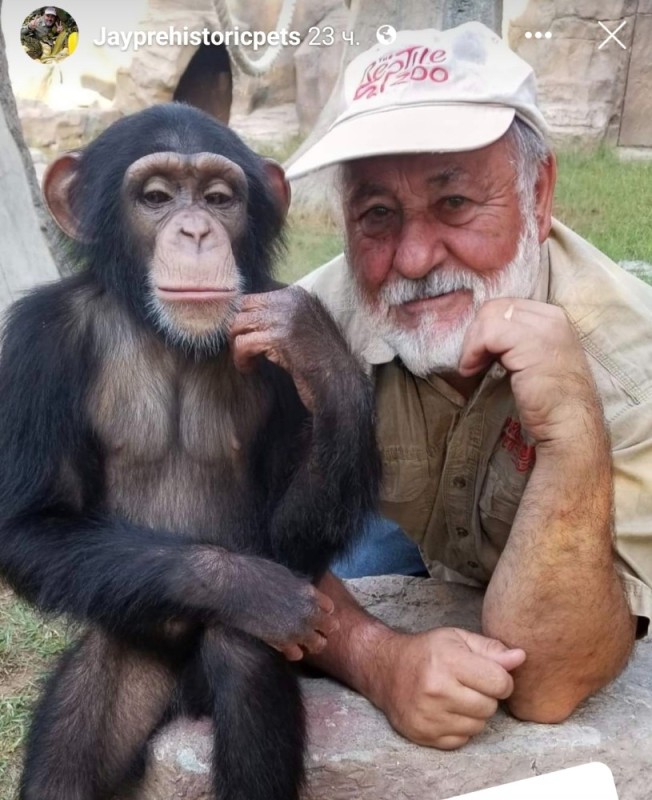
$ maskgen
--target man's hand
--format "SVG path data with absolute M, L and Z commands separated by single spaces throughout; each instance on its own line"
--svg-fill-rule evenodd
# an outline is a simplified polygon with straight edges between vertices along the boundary
M 340 628 L 328 636 L 328 644 L 318 656 L 309 658 L 311 662 L 362 694 L 384 712 L 395 729 L 407 738 L 419 744 L 446 749 L 459 747 L 480 731 L 495 711 L 499 700 L 507 698 L 512 693 L 513 681 L 509 672 L 525 662 L 525 652 L 520 649 L 508 649 L 499 641 L 456 628 L 441 628 L 417 634 L 405 634 L 394 631 L 362 609 L 341 581 L 327 572 L 318 587 L 333 599 Z
M 457 628 L 440 628 L 416 635 L 390 632 L 377 650 L 373 700 L 384 713 L 397 731 L 415 743 L 448 750 L 458 748 L 483 729 L 487 721 L 495 712 L 499 701 L 509 697 L 515 687 L 509 671 L 524 663 L 525 653 L 520 649 L 509 649 L 499 641 Z
M 465 377 L 479 373 L 497 359 L 511 374 L 511 385 L 522 425 L 537 443 L 575 440 L 585 419 L 601 421 L 601 410 L 587 361 L 578 338 L 564 312 L 556 306 L 531 300 L 502 298 L 489 301 L 483 305 L 466 333 L 458 371 Z

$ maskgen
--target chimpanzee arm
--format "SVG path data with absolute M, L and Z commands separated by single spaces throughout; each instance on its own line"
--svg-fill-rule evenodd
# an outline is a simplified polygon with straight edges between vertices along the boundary
M 271 446 L 266 449 L 275 464 L 267 469 L 268 476 L 278 476 L 283 483 L 283 496 L 275 501 L 271 525 L 272 542 L 278 559 L 303 573 L 315 577 L 323 573 L 334 556 L 342 552 L 362 530 L 365 517 L 376 508 L 380 473 L 380 462 L 375 439 L 373 386 L 348 348 L 335 323 L 320 302 L 297 286 L 278 291 L 245 298 L 242 311 L 233 327 L 235 361 L 240 368 L 249 369 L 252 357 L 262 354 L 289 373 L 303 403 L 310 412 L 302 431 L 299 451 L 290 456 L 282 447 Z M 281 410 L 270 424 L 281 426 L 284 415 Z
M 35 292 L 14 306 L 4 340 L 0 369 L 0 569 L 13 588 L 46 611 L 65 612 L 97 623 L 121 635 L 144 636 L 169 620 L 192 623 L 221 622 L 235 626 L 272 644 L 299 641 L 310 649 L 320 638 L 315 631 L 331 629 L 322 608 L 325 600 L 311 586 L 280 565 L 254 557 L 233 554 L 216 547 L 192 543 L 170 532 L 149 529 L 101 514 L 101 464 L 85 416 L 85 397 L 95 371 L 89 338 L 65 297 L 78 278 Z

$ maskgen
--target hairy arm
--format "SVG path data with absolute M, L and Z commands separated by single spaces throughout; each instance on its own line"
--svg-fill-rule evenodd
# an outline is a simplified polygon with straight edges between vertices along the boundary
M 288 461 L 287 440 L 270 453 L 269 475 L 281 477 L 283 495 L 273 510 L 271 534 L 278 556 L 305 574 L 321 575 L 335 555 L 342 552 L 362 530 L 365 519 L 376 508 L 380 470 L 374 427 L 374 401 L 372 385 L 351 353 L 333 320 L 317 299 L 296 286 L 264 294 L 247 296 L 232 329 L 234 361 L 241 370 L 251 369 L 259 355 L 283 368 L 291 377 L 304 407 L 310 412 L 300 437 L 300 450 L 293 458 L 293 471 L 290 475 L 282 460 Z
M 319 583 L 319 588 L 334 601 L 339 628 L 329 636 L 327 646 L 311 662 L 364 695 L 385 714 L 392 725 L 400 734 L 417 743 L 442 749 L 453 749 L 461 746 L 484 728 L 486 721 L 495 713 L 499 700 L 507 698 L 513 689 L 513 681 L 509 672 L 523 662 L 523 650 L 506 648 L 501 642 L 457 628 L 438 628 L 413 635 L 393 630 L 361 608 L 341 582 L 328 572 Z
M 635 627 L 613 561 L 613 490 L 610 448 L 600 403 L 582 347 L 563 312 L 554 306 L 525 300 L 497 300 L 486 304 L 467 333 L 460 371 L 471 375 L 497 356 L 511 375 L 512 387 L 523 426 L 536 443 L 536 462 L 509 538 L 487 590 L 483 611 L 484 633 L 526 650 L 527 660 L 515 673 L 515 688 L 508 707 L 517 717 L 543 722 L 557 722 L 567 717 L 581 700 L 614 678 L 623 669 L 633 645 Z

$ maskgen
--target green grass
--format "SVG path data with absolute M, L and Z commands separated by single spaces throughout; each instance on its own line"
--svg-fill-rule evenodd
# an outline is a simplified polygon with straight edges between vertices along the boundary
M 18 600 L 8 591 L 0 589 L 0 800 L 13 800 L 20 768 L 21 746 L 33 703 L 37 696 L 42 676 L 52 663 L 54 656 L 63 650 L 67 641 L 63 625 L 45 621 L 34 613 L 26 604 Z
M 32 694 L 23 694 L 19 695 L 0 698 L 0 740 L 1 744 L 0 761 L 0 800 L 14 800 L 16 788 L 20 773 L 22 743 L 29 719 L 33 698 Z
M 315 268 L 325 263 L 342 252 L 342 243 L 340 234 L 336 227 L 328 218 L 315 215 L 300 215 L 292 212 L 289 217 L 288 238 L 288 249 L 287 256 L 280 262 L 278 270 L 278 279 L 288 283 L 292 283 Z
M 594 153 L 563 152 L 558 155 L 559 166 L 554 208 L 555 215 L 615 261 L 636 260 L 652 263 L 652 161 L 620 161 L 613 151 L 605 149 Z

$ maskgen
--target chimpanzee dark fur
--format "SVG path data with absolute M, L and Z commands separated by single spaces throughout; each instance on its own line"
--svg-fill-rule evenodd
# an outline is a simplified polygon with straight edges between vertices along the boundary
M 81 154 L 66 197 L 77 228 L 69 249 L 81 272 L 34 291 L 12 307 L 4 336 L 0 364 L 0 567 L 12 588 L 44 611 L 65 614 L 89 624 L 78 642 L 64 655 L 44 691 L 30 731 L 21 790 L 21 800 L 101 800 L 137 784 L 148 739 L 167 720 L 181 712 L 213 715 L 215 734 L 214 783 L 219 800 L 291 800 L 297 798 L 303 781 L 304 719 L 296 673 L 279 650 L 289 643 L 310 644 L 325 617 L 311 582 L 323 575 L 333 557 L 345 550 L 375 505 L 379 471 L 374 435 L 372 389 L 324 309 L 302 290 L 283 289 L 268 296 L 288 297 L 287 334 L 278 338 L 289 366 L 285 370 L 260 354 L 252 372 L 236 369 L 228 330 L 211 350 L 178 343 L 152 317 L 152 249 L 131 219 L 157 220 L 174 201 L 187 219 L 182 235 L 200 244 L 214 234 L 192 231 L 197 219 L 218 237 L 245 224 L 230 241 L 245 295 L 275 290 L 271 272 L 284 218 L 267 178 L 265 163 L 229 130 L 201 112 L 177 104 L 153 108 L 115 123 Z M 241 186 L 204 193 L 202 170 L 178 173 L 194 188 L 172 200 L 176 184 L 162 166 L 165 191 L 134 188 L 134 215 L 125 194 L 125 172 L 144 155 L 170 151 L 180 155 L 220 154 L 244 170 L 247 192 L 241 218 L 232 208 Z M 294 383 L 315 401 L 310 412 Z M 198 304 L 188 303 L 193 322 Z

